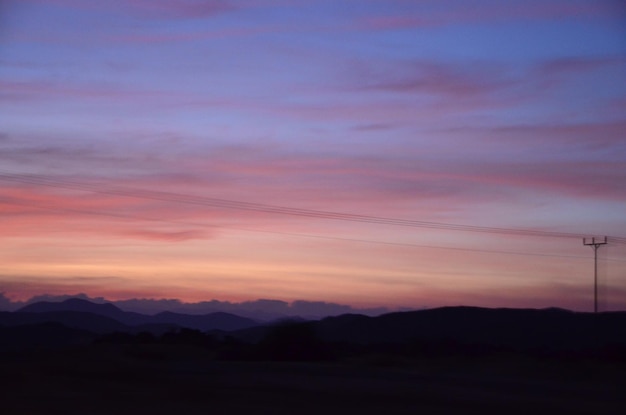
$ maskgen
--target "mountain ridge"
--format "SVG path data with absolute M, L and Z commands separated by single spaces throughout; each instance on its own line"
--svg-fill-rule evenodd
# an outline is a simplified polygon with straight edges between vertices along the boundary
M 50 302 L 46 301 L 33 303 L 19 309 L 13 313 L 39 314 L 46 313 L 66 312 L 89 313 L 114 320 L 126 326 L 134 326 L 156 324 L 172 324 L 182 327 L 201 330 L 222 330 L 227 331 L 238 330 L 259 325 L 258 321 L 236 315 L 231 313 L 217 312 L 200 315 L 191 315 L 166 311 L 152 316 L 133 312 L 125 311 L 110 303 L 96 303 L 77 298 L 73 298 L 58 302 Z

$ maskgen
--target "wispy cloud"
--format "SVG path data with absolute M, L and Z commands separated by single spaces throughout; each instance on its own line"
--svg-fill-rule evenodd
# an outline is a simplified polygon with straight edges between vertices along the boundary
M 489 131 L 482 130 L 483 138 L 494 140 L 506 140 L 512 145 L 527 146 L 531 143 L 538 146 L 550 147 L 556 144 L 563 145 L 579 145 L 586 149 L 593 150 L 606 148 L 618 150 L 626 145 L 624 138 L 624 131 L 626 131 L 626 121 L 614 121 L 616 122 L 559 124 L 513 125 L 493 128 Z
M 138 229 L 136 230 L 123 231 L 123 237 L 127 237 L 140 239 L 170 242 L 178 242 L 196 239 L 208 239 L 210 233 L 205 230 L 191 230 L 171 231 L 153 230 L 143 229 L 145 230 Z
M 501 65 L 494 62 L 477 62 L 473 65 L 465 63 L 461 65 L 429 61 L 411 61 L 407 62 L 399 62 L 392 67 L 387 63 L 377 67 L 361 63 L 359 68 L 355 71 L 357 76 L 351 76 L 352 79 L 361 84 L 361 88 L 368 90 L 411 94 L 419 93 L 437 96 L 442 98 L 451 99 L 477 98 L 511 86 L 514 82 Z
M 543 1 L 510 1 L 505 3 L 496 1 L 484 0 L 469 3 L 464 1 L 454 0 L 430 1 L 411 3 L 400 3 L 395 9 L 391 7 L 389 13 L 383 14 L 362 16 L 359 20 L 360 25 L 366 30 L 393 30 L 415 28 L 425 28 L 466 24 L 483 25 L 487 23 L 493 23 L 546 20 L 575 18 L 590 19 L 599 16 L 605 16 L 621 11 L 616 2 L 595 2 L 591 1 L 575 2 L 564 0 L 547 2 Z
M 623 201 L 623 184 L 626 179 L 626 168 L 622 162 L 606 162 L 602 163 L 567 161 L 552 161 L 543 163 L 533 162 L 521 162 L 489 163 L 466 167 L 465 174 L 483 185 L 496 184 L 503 185 L 513 189 L 525 189 L 535 192 L 542 192 L 546 194 L 557 194 L 577 197 L 585 199 L 590 197 L 616 201 Z
M 548 76 L 583 73 L 594 71 L 608 67 L 620 66 L 626 65 L 626 56 L 579 56 L 577 57 L 566 57 L 547 60 L 537 65 L 537 71 L 541 74 Z
M 120 14 L 130 13 L 140 17 L 164 19 L 181 18 L 203 18 L 213 16 L 230 11 L 234 8 L 232 2 L 225 0 L 135 0 L 128 1 L 122 0 L 112 0 L 104 2 L 93 0 L 28 0 L 29 2 L 88 11 L 111 12 L 111 13 Z

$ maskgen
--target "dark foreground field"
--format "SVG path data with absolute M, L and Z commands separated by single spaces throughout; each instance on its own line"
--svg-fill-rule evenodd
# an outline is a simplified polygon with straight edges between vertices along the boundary
M 74 350 L 3 354 L 0 359 L 2 383 L 0 411 L 4 414 L 316 414 L 354 413 L 361 414 L 544 414 L 626 414 L 626 364 L 588 359 L 545 359 L 508 354 L 479 357 L 447 357 L 416 359 L 405 359 L 388 355 L 363 355 L 356 358 L 330 362 L 240 362 L 218 361 L 207 350 L 183 345 L 123 345 L 97 344 Z

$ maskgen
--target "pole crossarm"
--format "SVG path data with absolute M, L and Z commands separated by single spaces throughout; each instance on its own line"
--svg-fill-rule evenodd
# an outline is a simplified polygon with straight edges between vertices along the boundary
M 589 238 L 583 238 L 583 245 L 592 247 L 594 251 L 594 313 L 598 313 L 598 290 L 597 285 L 598 287 L 597 280 L 597 252 L 600 246 L 608 244 L 608 239 L 606 236 L 602 240 L 598 237 L 597 241 L 595 237 Z

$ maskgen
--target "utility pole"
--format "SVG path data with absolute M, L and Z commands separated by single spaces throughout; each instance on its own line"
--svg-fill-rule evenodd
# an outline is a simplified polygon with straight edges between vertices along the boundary
M 592 237 L 589 241 L 587 238 L 583 238 L 583 244 L 586 246 L 591 246 L 594 251 L 594 313 L 598 313 L 598 298 L 597 275 L 597 252 L 599 247 L 607 244 L 607 238 L 605 235 L 604 240 L 600 241 L 599 239 L 597 242 L 595 237 Z

